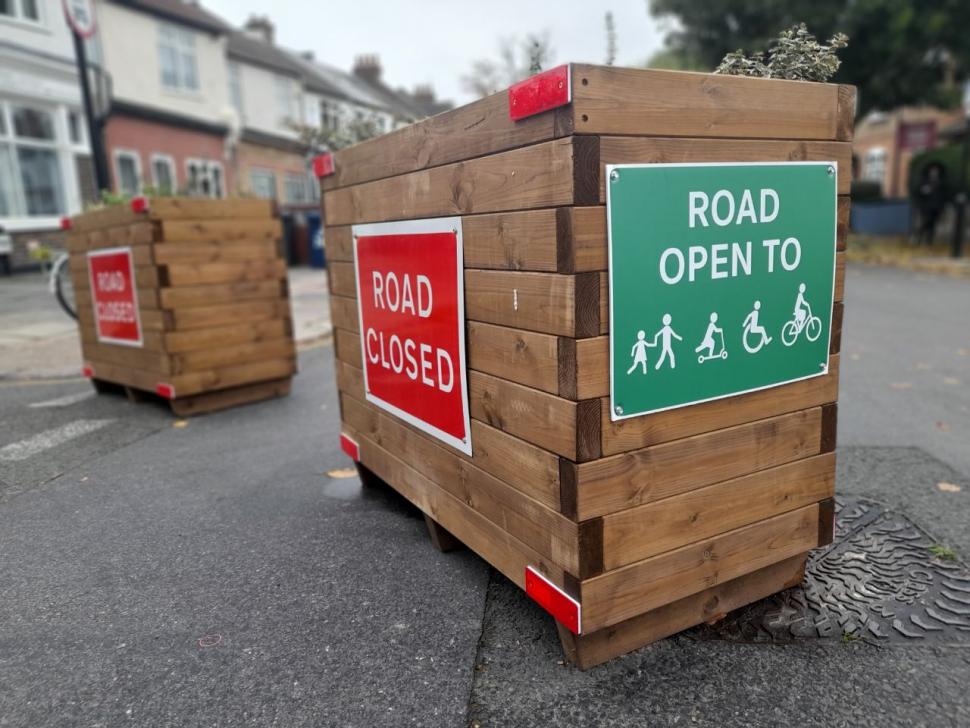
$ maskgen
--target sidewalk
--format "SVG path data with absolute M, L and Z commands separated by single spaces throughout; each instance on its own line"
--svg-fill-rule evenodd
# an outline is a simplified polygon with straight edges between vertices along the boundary
M 82 360 L 76 324 L 60 308 L 47 287 L 47 278 L 35 273 L 0 278 L 0 379 L 53 379 L 79 376 Z M 290 291 L 295 336 L 300 349 L 330 337 L 331 329 L 326 270 L 294 267 L 289 271 Z

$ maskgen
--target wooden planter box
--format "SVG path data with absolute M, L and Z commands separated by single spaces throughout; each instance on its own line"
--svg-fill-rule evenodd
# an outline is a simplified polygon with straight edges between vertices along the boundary
M 837 85 L 573 65 L 570 102 L 512 121 L 509 94 L 500 93 L 319 160 L 344 448 L 358 460 L 364 477 L 384 480 L 424 511 L 439 542 L 449 532 L 522 588 L 539 573 L 581 608 L 580 635 L 558 624 L 566 655 L 584 668 L 701 623 L 800 582 L 808 551 L 832 541 L 836 412 L 855 89 Z M 792 161 L 835 161 L 838 166 L 837 268 L 828 374 L 765 390 L 616 422 L 611 420 L 605 165 L 623 163 Z M 460 215 L 463 238 L 468 397 L 473 455 L 469 457 L 366 401 L 352 226 L 363 223 Z
M 71 220 L 67 238 L 78 313 L 85 373 L 100 390 L 109 384 L 124 386 L 131 397 L 146 392 L 165 397 L 177 415 L 190 415 L 287 394 L 296 368 L 285 261 L 279 248 L 280 226 L 270 200 L 207 200 L 168 197 L 136 200 L 131 203 L 81 214 Z M 92 284 L 101 274 L 100 290 L 102 321 L 97 321 Z M 137 323 L 131 317 L 131 309 L 137 310 Z

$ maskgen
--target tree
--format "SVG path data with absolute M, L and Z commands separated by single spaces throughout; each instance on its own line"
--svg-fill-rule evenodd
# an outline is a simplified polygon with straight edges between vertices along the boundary
M 498 60 L 480 59 L 473 62 L 470 72 L 461 77 L 461 83 L 467 91 L 479 97 L 491 95 L 542 70 L 551 61 L 552 51 L 547 34 L 528 34 L 525 39 L 513 38 L 500 39 Z
M 779 32 L 803 21 L 817 38 L 830 37 L 839 31 L 849 36 L 849 47 L 839 52 L 842 64 L 833 81 L 855 84 L 859 89 L 860 112 L 875 108 L 890 109 L 900 105 L 926 103 L 949 107 L 959 102 L 959 82 L 970 75 L 970 3 L 965 0 L 922 0 L 913 3 L 900 0 L 813 0 L 812 4 L 793 0 L 687 0 L 648 0 L 651 13 L 656 17 L 674 17 L 679 27 L 667 35 L 667 48 L 699 60 L 707 71 L 716 67 L 726 54 L 741 49 L 750 52 L 764 52 Z
M 606 55 L 606 65 L 611 67 L 615 63 L 617 52 L 617 38 L 614 18 L 612 12 L 607 11 L 605 15 L 605 21 L 606 43 L 607 50 Z

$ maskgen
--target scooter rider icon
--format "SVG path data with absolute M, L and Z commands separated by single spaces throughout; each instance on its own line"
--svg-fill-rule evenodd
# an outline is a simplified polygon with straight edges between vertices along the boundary
M 727 359 L 727 352 L 724 343 L 724 334 L 723 329 L 717 326 L 718 315 L 715 311 L 710 314 L 710 321 L 703 339 L 699 346 L 695 348 L 695 353 L 699 354 L 698 359 L 699 363 L 703 363 L 708 360 L 716 358 Z M 718 334 L 720 338 L 720 351 L 715 355 L 716 342 L 714 338 L 714 334 Z M 699 353 L 706 349 L 706 354 Z

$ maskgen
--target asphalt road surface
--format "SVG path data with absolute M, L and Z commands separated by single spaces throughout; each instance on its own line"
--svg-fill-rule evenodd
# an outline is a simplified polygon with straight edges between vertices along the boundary
M 356 477 L 340 477 L 351 462 L 340 452 L 331 348 L 327 345 L 303 353 L 291 397 L 179 422 L 162 406 L 91 394 L 84 380 L 0 382 L 0 726 L 569 726 L 888 726 L 957 726 L 970 724 L 968 640 L 892 647 L 829 638 L 781 644 L 741 644 L 684 633 L 584 673 L 564 664 L 551 619 L 469 551 L 440 554 L 431 548 L 420 514 L 389 490 L 362 487 Z M 970 327 L 970 286 L 967 282 L 871 268 L 849 269 L 840 408 L 839 493 L 868 497 L 900 510 L 963 558 L 970 554 Z

